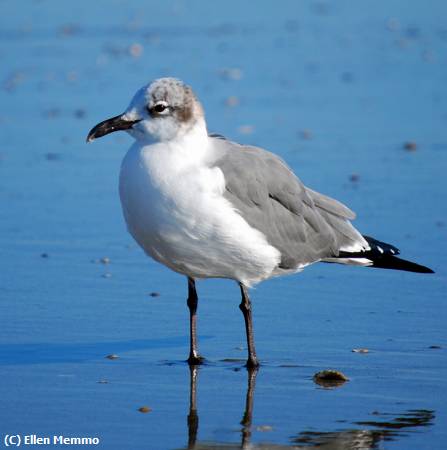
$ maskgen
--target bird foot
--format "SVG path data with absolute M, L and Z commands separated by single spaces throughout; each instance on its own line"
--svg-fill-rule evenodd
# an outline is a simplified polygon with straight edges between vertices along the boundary
M 190 355 L 187 360 L 188 364 L 191 365 L 199 365 L 204 363 L 205 362 L 205 358 L 199 355 Z
M 255 356 L 254 358 L 248 358 L 248 359 L 245 366 L 249 369 L 254 369 L 259 367 L 260 365 L 260 364 Z

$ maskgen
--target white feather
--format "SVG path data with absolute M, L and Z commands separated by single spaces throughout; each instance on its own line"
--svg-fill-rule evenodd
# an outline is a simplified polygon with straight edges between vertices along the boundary
M 194 277 L 219 277 L 236 279 L 249 286 L 271 276 L 281 257 L 280 252 L 269 244 L 263 234 L 249 225 L 224 197 L 225 181 L 221 169 L 210 167 L 209 163 L 213 158 L 204 121 L 200 119 L 189 132 L 169 141 L 150 144 L 137 140 L 123 160 L 120 177 L 120 195 L 124 216 L 130 233 L 146 252 L 155 259 L 176 271 Z

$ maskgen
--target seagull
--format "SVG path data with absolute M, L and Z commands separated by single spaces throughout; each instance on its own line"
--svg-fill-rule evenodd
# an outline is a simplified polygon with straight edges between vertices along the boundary
M 137 91 L 124 113 L 101 122 L 88 132 L 87 143 L 118 130 L 126 130 L 135 140 L 122 161 L 119 184 L 119 191 L 123 213 L 129 232 L 147 255 L 176 272 L 187 277 L 190 339 L 189 365 L 201 364 L 204 359 L 199 355 L 196 328 L 198 300 L 195 279 L 222 278 L 237 281 L 242 297 L 239 307 L 244 317 L 248 352 L 247 367 L 257 367 L 259 363 L 256 354 L 252 321 L 252 308 L 248 289 L 269 278 L 295 273 L 316 262 L 326 262 L 433 274 L 431 269 L 397 257 L 399 250 L 391 245 L 362 234 L 349 222 L 355 218 L 354 212 L 338 201 L 306 187 L 280 157 L 263 149 L 233 142 L 219 135 L 208 133 L 203 108 L 190 86 L 175 78 L 160 78 L 144 86 Z

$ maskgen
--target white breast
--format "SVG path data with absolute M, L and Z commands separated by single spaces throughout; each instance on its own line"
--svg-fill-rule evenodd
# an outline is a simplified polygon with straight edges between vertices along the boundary
M 268 244 L 263 234 L 251 227 L 246 222 L 223 196 L 225 185 L 223 173 L 211 164 L 212 149 L 208 148 L 208 139 L 185 143 L 161 143 L 144 146 L 137 142 L 131 148 L 123 160 L 120 177 L 120 195 L 124 215 L 129 231 L 146 253 L 175 271 L 197 278 L 214 277 L 231 278 L 242 282 L 249 286 L 271 276 L 280 259 L 280 252 Z

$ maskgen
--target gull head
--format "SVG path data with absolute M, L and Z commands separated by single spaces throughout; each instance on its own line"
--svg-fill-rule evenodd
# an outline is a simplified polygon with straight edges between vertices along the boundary
M 178 79 L 172 78 L 160 78 L 138 90 L 124 113 L 101 122 L 91 129 L 87 137 L 87 143 L 95 139 L 116 131 L 125 130 L 136 139 L 153 142 L 166 142 L 177 138 L 186 133 L 199 123 L 204 126 L 203 109 L 191 88 Z

